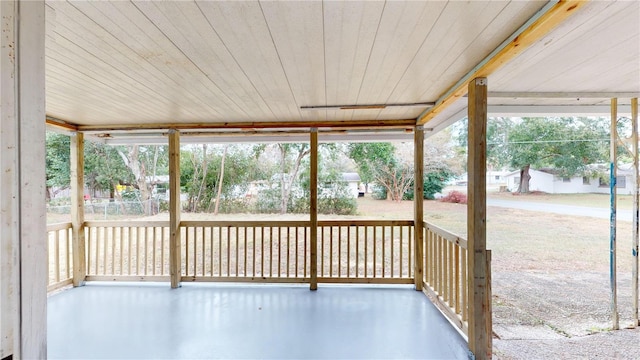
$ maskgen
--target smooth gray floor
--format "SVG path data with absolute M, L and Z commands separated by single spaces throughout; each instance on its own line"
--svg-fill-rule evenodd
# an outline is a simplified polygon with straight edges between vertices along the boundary
M 423 294 L 408 287 L 394 287 L 320 286 L 318 291 L 312 292 L 305 286 L 186 284 L 181 288 L 172 291 L 167 284 L 90 284 L 84 287 L 67 290 L 51 296 L 48 301 L 48 357 L 61 359 L 82 358 L 120 359 L 125 358 L 163 358 L 188 359 L 192 358 L 279 359 L 398 359 L 402 358 L 467 359 L 467 344 Z

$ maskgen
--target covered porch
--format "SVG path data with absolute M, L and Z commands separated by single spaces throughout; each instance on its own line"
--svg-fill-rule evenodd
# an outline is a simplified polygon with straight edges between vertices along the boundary
M 608 114 L 615 120 L 619 104 L 637 120 L 639 86 L 638 3 L 566 1 L 534 2 L 321 2 L 84 2 L 4 1 L 0 6 L 3 23 L 1 70 L 2 95 L 0 253 L 0 358 L 134 357 L 381 358 L 470 357 L 484 359 L 492 357 L 491 252 L 486 245 L 486 124 L 488 114 Z M 464 117 L 468 117 L 468 233 L 462 237 L 424 221 L 422 201 L 415 202 L 414 218 L 398 220 L 319 220 L 317 208 L 318 143 L 325 141 L 414 141 L 414 179 L 424 178 L 423 146 L 428 137 Z M 189 221 L 180 216 L 180 143 L 203 142 L 304 142 L 310 144 L 310 218 L 302 221 Z M 169 221 L 84 221 L 83 149 L 85 137 L 108 144 L 169 144 Z M 46 126 L 71 136 L 71 214 L 69 223 L 45 224 L 43 147 Z M 422 181 L 415 182 L 415 198 L 422 199 Z M 75 287 L 47 298 L 47 293 L 70 285 Z M 128 281 L 132 284 L 91 284 L 95 281 Z M 637 304 L 637 236 L 634 271 Z

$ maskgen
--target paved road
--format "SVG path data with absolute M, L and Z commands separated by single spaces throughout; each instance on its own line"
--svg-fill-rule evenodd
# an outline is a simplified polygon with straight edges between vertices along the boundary
M 495 199 L 487 199 L 487 206 L 492 206 L 517 209 L 542 212 L 591 217 L 609 219 L 610 215 L 610 212 L 608 208 L 600 208 L 579 206 L 556 204 L 537 202 L 529 202 Z M 632 216 L 632 211 L 618 209 L 617 214 L 618 220 L 627 221 L 631 222 Z

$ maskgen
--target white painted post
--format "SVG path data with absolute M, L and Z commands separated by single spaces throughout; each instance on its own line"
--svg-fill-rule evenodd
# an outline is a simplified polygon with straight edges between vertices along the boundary
M 634 177 L 633 206 L 632 250 L 632 311 L 633 327 L 640 325 L 639 320 L 638 304 L 639 300 L 638 260 L 639 242 L 639 225 L 640 217 L 639 205 L 640 200 L 638 190 L 640 186 L 638 143 L 638 98 L 631 98 L 632 141 L 632 145 L 634 164 Z
M 45 47 L 45 10 L 44 1 L 21 1 L 9 0 L 0 2 L 0 13 L 2 32 L 0 43 L 0 150 L 0 310 L 0 358 L 27 359 L 46 359 L 46 323 L 47 249 L 45 199 L 45 67 L 44 63 Z
M 610 284 L 611 294 L 610 294 L 612 322 L 612 329 L 615 330 L 619 329 L 619 317 L 617 307 L 617 270 L 616 237 L 617 223 L 616 219 L 617 215 L 617 190 L 616 186 L 617 174 L 617 120 L 617 98 L 612 98 L 611 103 L 610 150 L 610 241 Z

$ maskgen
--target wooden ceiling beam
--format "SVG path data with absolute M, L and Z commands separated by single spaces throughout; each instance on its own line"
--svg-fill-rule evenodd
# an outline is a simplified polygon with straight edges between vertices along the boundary
M 630 98 L 639 97 L 640 93 L 636 92 L 488 92 L 488 97 L 493 98 L 530 98 L 553 99 L 599 99 L 622 98 Z
M 67 132 L 77 132 L 78 130 L 78 126 L 55 118 L 47 116 L 46 119 L 46 125 L 55 129 L 60 130 Z
M 508 38 L 454 85 L 437 100 L 435 106 L 422 113 L 416 120 L 416 125 L 422 125 L 428 122 L 461 97 L 467 93 L 467 88 L 470 81 L 478 77 L 487 77 L 521 53 L 573 14 L 588 2 L 581 0 L 556 1 L 547 4 L 513 34 Z
M 343 129 L 379 128 L 384 129 L 411 127 L 415 125 L 415 119 L 402 119 L 398 120 L 355 120 L 333 121 L 307 121 L 285 122 L 231 122 L 209 123 L 172 123 L 140 124 L 96 125 L 81 125 L 77 127 L 77 131 L 90 132 L 126 131 L 145 130 L 166 130 L 170 129 L 179 130 L 205 130 L 228 129 L 271 129 L 286 128 L 290 129 L 311 128 L 320 128 Z

